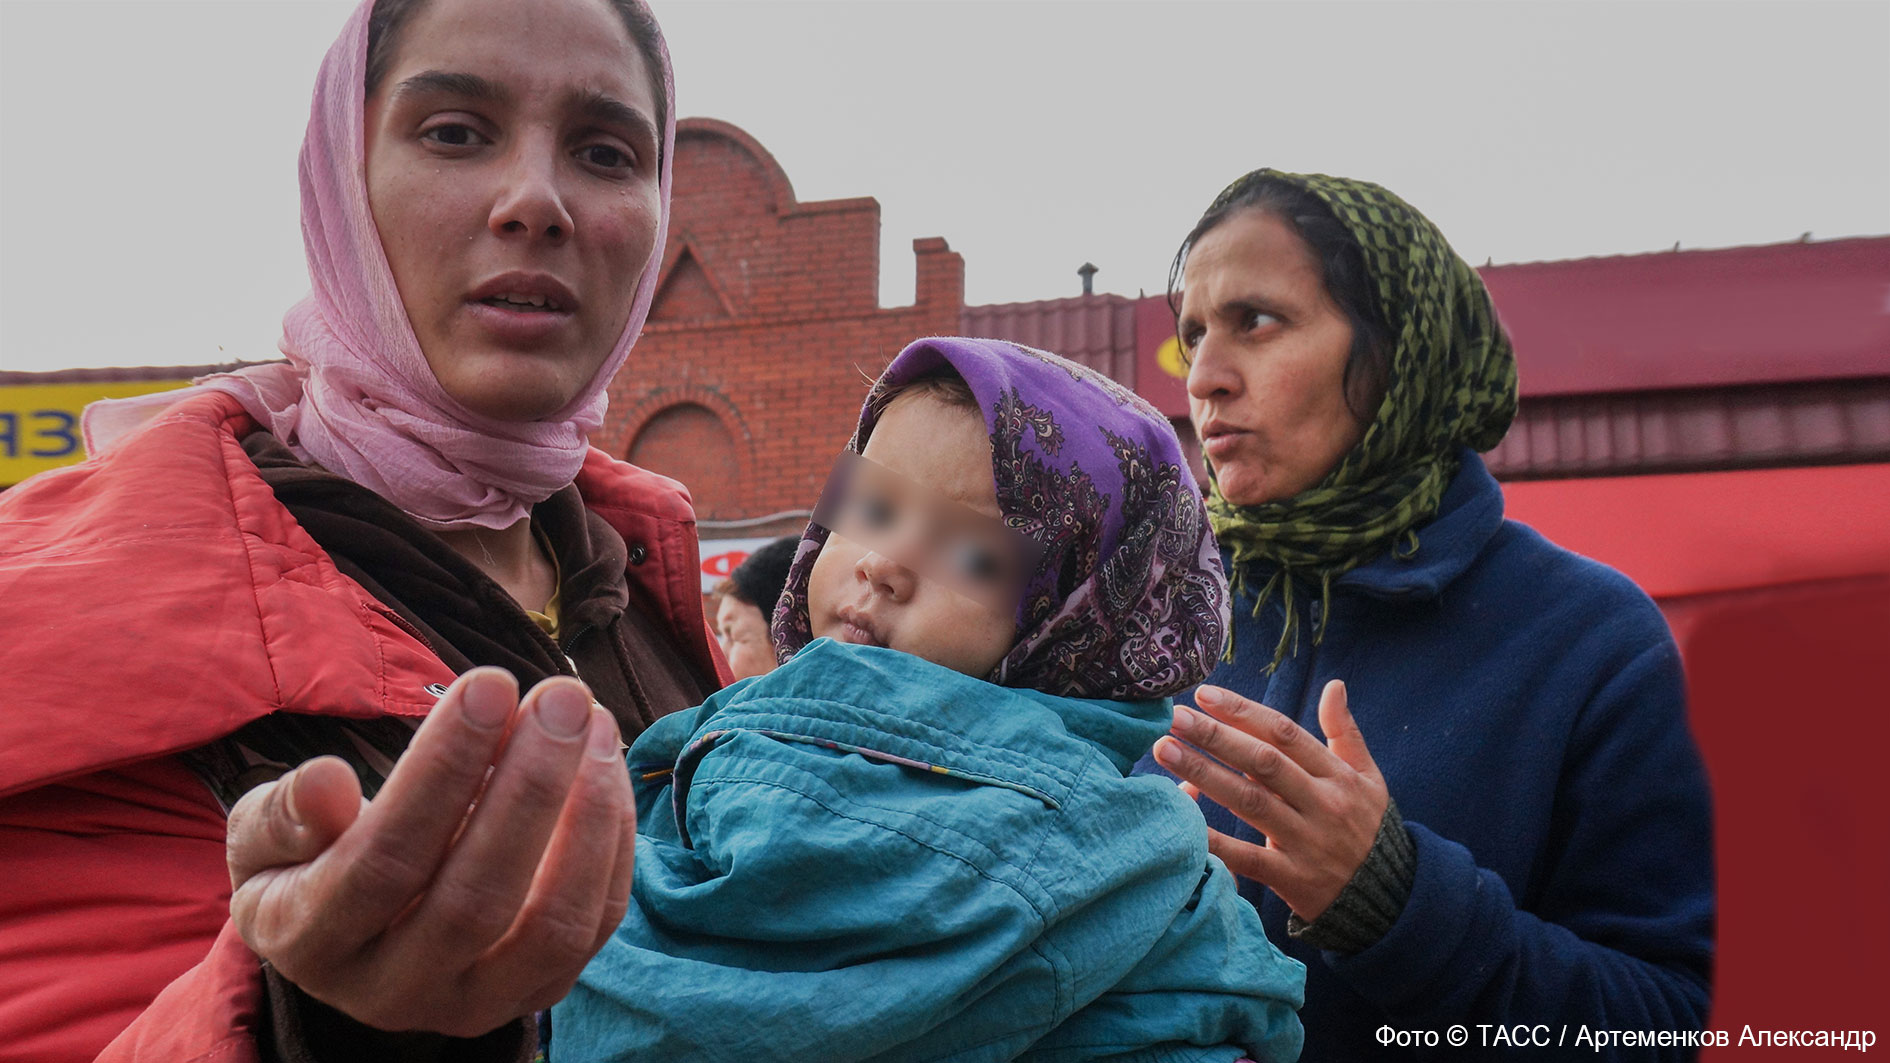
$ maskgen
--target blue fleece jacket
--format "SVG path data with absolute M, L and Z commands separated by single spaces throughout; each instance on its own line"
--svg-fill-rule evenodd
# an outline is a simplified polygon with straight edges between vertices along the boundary
M 631 748 L 640 826 L 631 913 L 552 1017 L 552 1059 L 803 1061 L 889 1060 L 1210 1061 L 1295 1059 L 1303 968 L 1273 949 L 1226 867 L 1208 856 L 1200 812 L 1166 779 L 1127 776 L 1132 763 L 1167 729 L 1171 703 L 1086 701 L 996 686 L 894 651 L 817 640 L 772 674 L 733 685 L 699 707 L 658 720 Z
M 1382 1025 L 1445 1034 L 1453 1023 L 1467 1026 L 1468 1046 L 1448 1056 L 1479 1055 L 1483 1024 L 1545 1024 L 1568 1053 L 1582 1026 L 1615 1031 L 1685 1031 L 1702 1027 L 1708 1007 L 1715 911 L 1709 794 L 1701 760 L 1687 726 L 1680 661 L 1668 627 L 1652 602 L 1620 573 L 1553 545 L 1525 526 L 1504 520 L 1501 488 L 1468 450 L 1437 517 L 1419 530 L 1420 550 L 1408 560 L 1386 555 L 1335 580 L 1324 638 L 1314 645 L 1318 594 L 1295 595 L 1302 612 L 1299 650 L 1269 677 L 1265 672 L 1285 620 L 1277 603 L 1253 618 L 1253 597 L 1235 603 L 1237 659 L 1218 668 L 1208 681 L 1262 701 L 1319 735 L 1316 707 L 1324 683 L 1344 679 L 1352 709 L 1417 850 L 1415 883 L 1402 915 L 1380 943 L 1351 956 L 1320 952 L 1287 938 L 1288 908 L 1270 891 L 1243 879 L 1240 891 L 1258 906 L 1270 936 L 1308 965 L 1305 1058 L 1350 1059 L 1387 1054 L 1373 1035 Z M 1210 826 L 1251 841 L 1262 836 L 1218 806 L 1203 802 Z M 1644 1060 L 1657 1053 L 1637 1047 L 1618 1054 Z

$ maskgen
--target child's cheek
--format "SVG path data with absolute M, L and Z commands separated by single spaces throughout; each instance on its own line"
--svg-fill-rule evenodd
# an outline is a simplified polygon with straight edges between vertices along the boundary
M 817 557 L 809 576 L 808 599 L 809 622 L 814 635 L 818 637 L 832 624 L 835 610 L 842 604 L 842 599 L 853 560 L 847 556 L 850 552 L 840 537 L 830 534 Z

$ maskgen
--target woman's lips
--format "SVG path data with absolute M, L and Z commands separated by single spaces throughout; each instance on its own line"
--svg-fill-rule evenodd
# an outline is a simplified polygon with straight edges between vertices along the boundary
M 512 270 L 488 278 L 469 292 L 464 303 L 476 326 L 504 346 L 528 347 L 559 339 L 561 332 L 574 323 L 580 304 L 573 290 L 556 276 L 538 271 Z
M 1238 449 L 1245 440 L 1250 436 L 1249 432 L 1238 430 L 1222 430 L 1204 439 L 1203 450 L 1211 460 L 1222 460 Z
M 529 346 L 550 340 L 574 322 L 576 316 L 570 311 L 512 304 L 499 300 L 473 300 L 464 304 L 476 325 L 501 343 L 508 345 Z

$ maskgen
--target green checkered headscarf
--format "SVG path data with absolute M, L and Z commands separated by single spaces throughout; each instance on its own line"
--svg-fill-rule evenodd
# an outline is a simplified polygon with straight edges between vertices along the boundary
M 1220 544 L 1230 551 L 1236 601 L 1255 562 L 1267 562 L 1271 572 L 1254 605 L 1255 616 L 1276 591 L 1283 595 L 1287 620 L 1269 672 L 1297 648 L 1297 620 L 1293 604 L 1294 582 L 1316 585 L 1325 603 L 1313 641 L 1322 635 L 1333 579 L 1391 549 L 1409 557 L 1417 551 L 1417 527 L 1433 517 L 1459 465 L 1458 444 L 1487 452 L 1503 438 L 1517 409 L 1517 375 L 1513 352 L 1478 274 L 1453 251 L 1437 228 L 1413 207 L 1377 184 L 1339 177 L 1293 174 L 1264 169 L 1247 174 L 1219 194 L 1208 214 L 1237 203 L 1262 183 L 1280 183 L 1311 192 L 1359 244 L 1391 342 L 1386 393 L 1362 438 L 1319 483 L 1291 498 L 1248 507 L 1227 502 L 1215 482 L 1208 497 L 1210 518 Z

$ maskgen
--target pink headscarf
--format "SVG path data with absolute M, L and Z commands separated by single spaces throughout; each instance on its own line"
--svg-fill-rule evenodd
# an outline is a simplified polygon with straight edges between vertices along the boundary
M 196 384 L 237 395 L 248 411 L 298 455 L 374 491 L 431 528 L 506 527 L 527 515 L 530 507 L 573 481 L 583 462 L 589 434 L 601 426 L 607 403 L 606 386 L 630 352 L 650 309 L 666 237 L 675 131 L 674 89 L 668 54 L 659 33 L 656 42 L 665 107 L 656 238 L 623 333 L 593 379 L 566 407 L 544 420 L 508 423 L 471 412 L 445 393 L 428 366 L 401 301 L 369 208 L 365 174 L 364 83 L 371 0 L 363 0 L 327 53 L 319 72 L 300 160 L 302 228 L 313 291 L 286 314 L 280 348 L 289 360 L 201 378 Z M 183 396 L 175 391 L 147 399 L 95 404 L 85 412 L 88 450 L 149 414 L 134 408 L 169 404 Z

